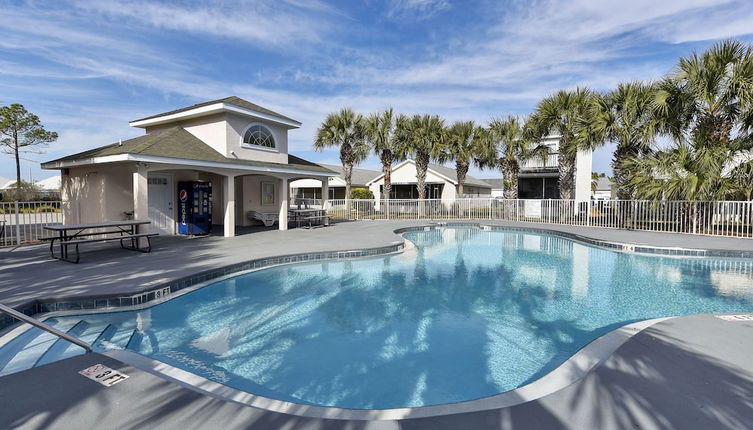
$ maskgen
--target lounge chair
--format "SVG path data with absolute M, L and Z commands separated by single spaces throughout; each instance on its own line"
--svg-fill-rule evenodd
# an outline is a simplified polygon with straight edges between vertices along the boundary
M 246 215 L 248 219 L 252 221 L 257 220 L 262 222 L 265 226 L 269 227 L 278 222 L 279 214 L 277 213 L 263 213 L 255 211 L 248 211 Z

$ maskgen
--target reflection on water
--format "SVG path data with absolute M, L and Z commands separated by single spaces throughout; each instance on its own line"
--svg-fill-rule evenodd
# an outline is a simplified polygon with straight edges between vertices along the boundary
M 753 261 L 739 259 L 677 258 L 614 252 L 547 235 L 482 230 L 470 228 L 445 228 L 405 234 L 417 247 L 403 254 L 348 261 L 300 264 L 277 267 L 229 279 L 143 311 L 131 313 L 136 329 L 129 348 L 243 390 L 283 400 L 351 408 L 386 408 L 447 403 L 488 396 L 515 388 L 546 374 L 594 338 L 628 322 L 655 317 L 711 312 L 753 311 Z M 109 319 L 106 313 L 85 319 Z

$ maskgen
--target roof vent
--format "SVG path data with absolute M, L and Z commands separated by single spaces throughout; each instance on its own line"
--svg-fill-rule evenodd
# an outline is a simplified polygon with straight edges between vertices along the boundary
M 122 146 L 122 139 L 119 139 L 118 146 Z

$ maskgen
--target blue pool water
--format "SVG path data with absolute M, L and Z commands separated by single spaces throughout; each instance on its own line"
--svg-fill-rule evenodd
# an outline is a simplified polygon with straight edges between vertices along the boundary
M 620 325 L 649 318 L 700 313 L 753 311 L 753 263 L 743 259 L 677 258 L 614 252 L 547 235 L 460 228 L 405 233 L 416 247 L 400 254 L 357 260 L 286 265 L 246 274 L 214 284 L 146 310 L 70 317 L 100 328 L 119 324 L 134 333 L 127 341 L 127 348 L 236 388 L 280 400 L 349 408 L 380 408 L 409 407 L 455 402 L 493 395 L 519 387 L 548 373 L 589 342 Z M 63 324 L 68 317 L 56 319 Z

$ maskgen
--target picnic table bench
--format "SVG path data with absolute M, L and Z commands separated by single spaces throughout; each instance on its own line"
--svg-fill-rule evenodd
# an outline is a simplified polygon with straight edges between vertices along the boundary
M 52 258 L 78 264 L 80 258 L 79 245 L 90 243 L 101 242 L 119 241 L 122 248 L 147 253 L 151 251 L 151 238 L 157 236 L 159 233 L 138 233 L 138 226 L 151 224 L 151 221 L 135 220 L 127 220 L 123 221 L 114 221 L 68 225 L 49 225 L 42 227 L 46 230 L 59 233 L 42 239 L 50 242 L 50 251 Z M 74 246 L 75 252 L 75 259 L 69 256 L 69 246 Z M 55 241 L 58 241 L 60 256 L 55 256 Z M 146 240 L 146 246 L 138 246 L 141 239 Z
M 307 228 L 312 228 L 316 223 L 320 226 L 325 226 L 329 225 L 329 216 L 327 214 L 325 209 L 293 209 L 289 211 L 293 216 L 293 219 L 296 223 L 297 227 L 300 228 L 302 222 L 306 222 L 308 224 Z

